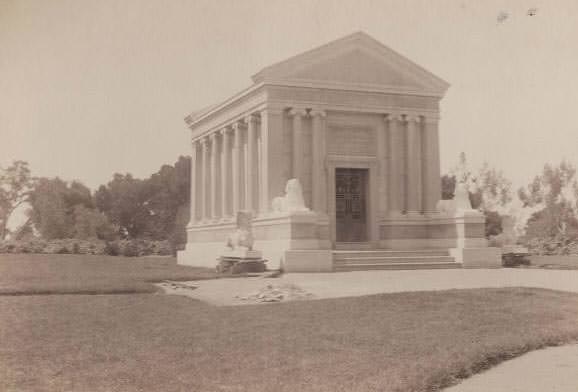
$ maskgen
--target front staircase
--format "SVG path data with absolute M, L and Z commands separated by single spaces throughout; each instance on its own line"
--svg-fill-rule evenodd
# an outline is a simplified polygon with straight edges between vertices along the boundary
M 462 264 L 456 262 L 447 249 L 400 250 L 333 250 L 333 267 L 334 271 L 388 270 L 427 269 L 438 269 L 461 268 Z

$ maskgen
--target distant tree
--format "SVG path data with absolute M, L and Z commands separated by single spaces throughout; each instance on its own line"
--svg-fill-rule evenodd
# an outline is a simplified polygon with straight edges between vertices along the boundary
M 524 188 L 519 189 L 518 194 L 525 207 L 532 208 L 536 210 L 527 221 L 526 232 L 526 241 L 538 243 L 547 248 L 547 252 L 560 253 L 565 253 L 567 248 L 570 244 L 578 242 L 578 180 L 575 167 L 567 162 L 563 161 L 558 166 L 545 165 L 541 175 L 536 177 Z
M 453 199 L 455 191 L 456 181 L 456 177 L 453 175 L 448 174 L 444 174 L 441 178 L 441 180 L 442 200 L 449 200 Z
M 155 173 L 145 180 L 135 179 L 129 174 L 124 175 L 115 174 L 112 180 L 106 186 L 102 186 L 96 191 L 93 199 L 96 207 L 108 217 L 109 221 L 119 227 L 120 232 L 131 238 L 145 238 L 157 240 L 169 239 L 175 243 L 183 241 L 185 226 L 188 221 L 188 209 L 190 188 L 189 184 L 190 172 L 190 158 L 180 157 L 174 165 L 164 165 Z
M 4 169 L 0 168 L 0 240 L 5 239 L 7 232 L 7 225 L 10 218 L 16 209 L 26 202 L 33 185 L 33 182 L 27 161 L 14 161 L 11 165 Z
M 29 201 L 31 206 L 30 217 L 35 226 L 42 236 L 47 239 L 66 238 L 70 238 L 75 236 L 76 232 L 75 222 L 77 217 L 75 212 L 80 206 L 84 209 L 89 210 L 93 208 L 93 202 L 91 193 L 89 188 L 77 181 L 68 183 L 58 178 L 40 178 L 36 180 L 33 190 L 30 193 Z
M 111 181 L 105 186 L 101 186 L 95 193 L 94 198 L 97 208 L 107 216 L 110 222 L 119 228 L 119 235 L 134 238 L 142 237 L 145 232 L 146 222 L 149 214 L 146 204 L 146 194 L 143 180 L 133 178 L 131 174 L 124 175 L 116 173 Z
M 49 239 L 68 238 L 72 236 L 73 232 L 73 218 L 69 209 L 66 203 L 68 188 L 66 182 L 58 178 L 49 179 L 47 178 L 39 178 L 36 182 L 33 190 L 30 194 L 30 201 L 31 207 L 30 216 L 35 226 L 43 238 Z
M 76 204 L 73 209 L 74 233 L 73 232 L 74 238 L 87 239 L 96 238 L 106 240 L 112 240 L 115 238 L 117 231 L 113 225 L 109 221 L 105 214 L 93 208 L 88 208 L 81 204 Z

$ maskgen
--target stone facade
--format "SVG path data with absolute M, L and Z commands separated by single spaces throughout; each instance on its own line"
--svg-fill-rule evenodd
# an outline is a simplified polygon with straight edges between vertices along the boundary
M 187 117 L 186 121 L 192 132 L 191 215 L 186 249 L 178 254 L 178 263 L 213 267 L 229 233 L 235 228 L 234 217 L 238 210 L 252 211 L 255 248 L 261 250 L 270 268 L 282 267 L 288 271 L 314 271 L 331 270 L 332 250 L 340 246 L 356 249 L 416 249 L 435 248 L 458 249 L 469 248 L 468 252 L 453 251 L 464 264 L 475 249 L 486 247 L 483 217 L 472 212 L 461 216 L 439 212 L 436 207 L 440 198 L 439 134 L 438 130 L 439 102 L 450 85 L 363 33 L 357 33 L 265 68 L 253 77 L 253 85 L 222 103 Z M 307 211 L 277 211 L 272 200 L 284 195 L 286 183 L 294 177 L 301 183 Z M 341 243 L 353 226 L 357 231 L 355 241 Z

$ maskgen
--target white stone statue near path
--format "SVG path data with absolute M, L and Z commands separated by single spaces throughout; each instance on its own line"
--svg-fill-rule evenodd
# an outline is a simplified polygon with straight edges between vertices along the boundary
M 244 211 L 239 211 L 237 214 L 237 230 L 228 236 L 226 245 L 231 251 L 240 250 L 250 251 L 253 250 L 254 239 L 252 231 L 251 222 L 252 217 L 250 212 Z
M 302 186 L 297 178 L 288 179 L 285 189 L 285 196 L 273 198 L 272 207 L 274 212 L 306 212 L 311 211 L 305 205 L 303 194 Z
M 439 200 L 437 206 L 438 211 L 451 215 L 462 214 L 466 213 L 470 215 L 472 214 L 479 213 L 479 211 L 473 209 L 471 203 L 468 190 L 465 182 L 461 181 L 456 184 L 453 199 L 449 200 Z

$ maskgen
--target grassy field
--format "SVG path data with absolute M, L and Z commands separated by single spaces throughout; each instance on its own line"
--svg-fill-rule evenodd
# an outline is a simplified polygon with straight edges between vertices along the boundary
M 217 275 L 212 271 L 207 269 L 187 267 L 176 264 L 176 259 L 172 257 L 149 257 L 135 258 L 87 255 L 55 255 L 33 254 L 1 254 L 0 259 L 0 294 L 6 295 L 31 294 L 52 294 L 73 293 L 82 294 L 141 293 L 151 293 L 157 290 L 151 283 L 167 279 L 174 280 L 191 280 L 213 278 Z
M 388 294 L 363 297 L 235 307 L 213 307 L 186 297 L 143 294 L 115 295 L 5 295 L 0 297 L 0 391 L 388 391 L 434 391 L 501 361 L 540 347 L 566 343 L 578 339 L 578 295 L 545 290 L 516 288 Z M 129 274 L 142 282 L 162 275 L 151 276 L 140 271 Z M 56 270 L 44 271 L 48 280 Z M 132 259 L 117 262 L 152 262 Z

